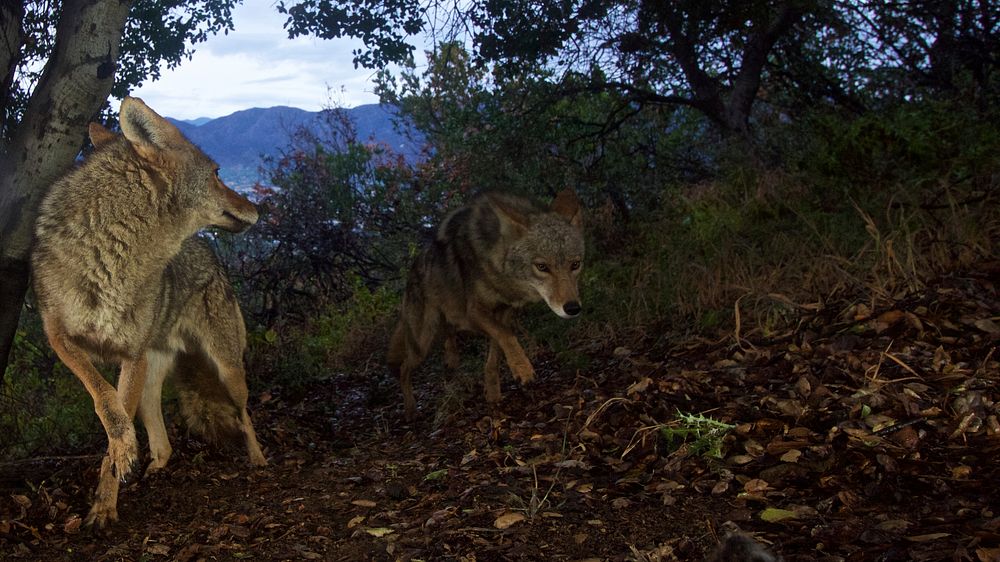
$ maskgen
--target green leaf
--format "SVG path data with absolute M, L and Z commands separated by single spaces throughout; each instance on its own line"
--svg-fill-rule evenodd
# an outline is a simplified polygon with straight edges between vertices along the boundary
M 439 469 L 441 470 L 434 471 L 424 476 L 424 481 L 430 481 L 442 479 L 448 475 L 448 469 Z
M 795 512 L 788 510 L 776 508 L 766 508 L 760 513 L 760 517 L 763 521 L 770 522 L 779 522 L 783 520 L 797 518 L 797 514 Z

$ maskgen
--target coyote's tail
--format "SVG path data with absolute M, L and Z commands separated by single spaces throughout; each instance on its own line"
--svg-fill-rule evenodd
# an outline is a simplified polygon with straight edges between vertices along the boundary
M 174 378 L 180 400 L 180 410 L 187 426 L 190 430 L 212 444 L 222 447 L 240 446 L 243 438 L 240 411 L 233 402 L 220 379 L 216 369 L 203 354 L 181 353 L 178 358 Z

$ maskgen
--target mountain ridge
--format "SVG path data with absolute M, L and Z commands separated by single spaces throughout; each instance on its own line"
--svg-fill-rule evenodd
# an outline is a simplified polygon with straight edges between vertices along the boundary
M 315 129 L 322 125 L 321 112 L 313 112 L 289 106 L 276 106 L 267 108 L 249 108 L 196 125 L 191 122 L 167 117 L 183 134 L 219 164 L 221 178 L 233 187 L 249 187 L 261 180 L 259 169 L 264 156 L 278 156 L 288 145 L 294 132 L 303 127 Z M 408 158 L 414 158 L 418 153 L 419 145 L 396 128 L 396 108 L 390 105 L 378 104 L 367 104 L 343 110 L 354 125 L 358 139 L 382 143 Z

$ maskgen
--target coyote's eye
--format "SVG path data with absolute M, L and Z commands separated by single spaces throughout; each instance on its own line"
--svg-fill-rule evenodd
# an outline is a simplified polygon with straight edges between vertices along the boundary
M 545 263 L 539 262 L 534 264 L 535 267 L 538 271 L 543 272 L 548 272 L 549 270 L 549 266 Z
M 581 262 L 579 261 L 573 261 L 570 266 L 571 270 L 575 271 L 579 269 L 581 266 Z

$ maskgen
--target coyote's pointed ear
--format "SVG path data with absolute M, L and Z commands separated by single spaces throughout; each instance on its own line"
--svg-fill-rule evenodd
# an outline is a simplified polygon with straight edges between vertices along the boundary
M 117 137 L 117 135 L 105 127 L 97 123 L 90 123 L 88 131 L 89 137 L 91 142 L 95 148 L 99 148 L 114 141 Z
M 503 224 L 517 232 L 522 232 L 530 226 L 528 217 L 522 210 L 518 209 L 511 205 L 501 197 L 488 193 L 487 197 Z
M 149 108 L 140 98 L 126 97 L 121 104 L 119 120 L 122 131 L 127 139 L 132 142 L 138 144 L 146 143 L 161 148 L 183 145 L 184 140 L 179 130 L 172 124 Z
M 575 191 L 571 188 L 566 188 L 557 194 L 551 204 L 550 210 L 567 218 L 572 226 L 579 228 L 582 227 L 582 208 L 580 200 Z

